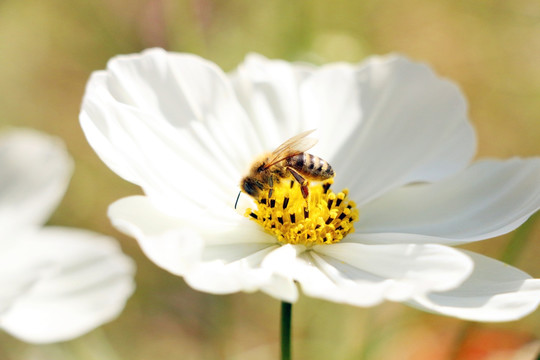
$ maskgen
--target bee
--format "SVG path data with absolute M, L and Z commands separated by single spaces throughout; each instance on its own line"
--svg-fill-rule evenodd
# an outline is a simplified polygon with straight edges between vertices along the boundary
M 306 137 L 316 130 L 310 130 L 301 133 L 289 139 L 279 146 L 272 152 L 261 155 L 251 166 L 249 174 L 242 179 L 240 184 L 241 190 L 257 200 L 260 192 L 265 189 L 269 189 L 269 196 L 271 196 L 274 184 L 278 183 L 283 179 L 293 177 L 300 185 L 303 197 L 307 198 L 309 191 L 308 185 L 310 180 L 317 181 L 323 181 L 334 177 L 334 171 L 328 162 L 316 156 L 305 153 L 317 143 L 316 139 Z

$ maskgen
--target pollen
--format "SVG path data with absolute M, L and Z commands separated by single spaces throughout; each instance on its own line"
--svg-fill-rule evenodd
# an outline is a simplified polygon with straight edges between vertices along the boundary
M 336 243 L 340 241 L 348 234 L 354 230 L 353 225 L 358 219 L 359 213 L 354 202 L 348 199 L 348 190 L 346 189 L 336 194 L 331 190 L 332 179 L 309 187 L 309 196 L 305 199 L 302 195 L 300 185 L 295 181 L 283 181 L 274 185 L 273 189 L 262 191 L 257 203 L 257 209 L 247 209 L 245 215 L 258 223 L 269 233 L 275 235 L 280 242 L 291 244 L 315 245 Z

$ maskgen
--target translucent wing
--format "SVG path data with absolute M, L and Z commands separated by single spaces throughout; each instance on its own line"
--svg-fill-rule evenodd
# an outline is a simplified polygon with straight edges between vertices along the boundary
M 307 136 L 315 131 L 315 128 L 301 133 L 289 139 L 275 149 L 272 153 L 266 166 L 267 168 L 277 163 L 295 155 L 301 153 L 305 152 L 311 148 L 317 143 L 317 139 L 311 138 L 307 138 Z

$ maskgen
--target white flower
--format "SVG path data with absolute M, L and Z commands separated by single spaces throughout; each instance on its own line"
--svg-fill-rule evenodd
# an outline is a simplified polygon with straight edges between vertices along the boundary
M 469 165 L 475 151 L 475 133 L 467 118 L 465 100 L 456 86 L 437 77 L 428 67 L 397 56 L 374 57 L 359 65 L 339 63 L 318 67 L 275 61 L 253 54 L 231 75 L 224 74 L 216 65 L 196 56 L 151 49 L 140 54 L 115 57 L 109 62 L 107 70 L 94 72 L 88 83 L 80 117 L 87 139 L 104 162 L 121 177 L 142 187 L 145 195 L 120 199 L 108 209 L 114 226 L 137 239 L 146 255 L 162 268 L 181 276 L 195 289 L 213 293 L 261 290 L 287 302 L 297 300 L 296 281 L 307 295 L 360 306 L 370 306 L 385 300 L 406 301 L 423 309 L 462 318 L 489 321 L 513 320 L 533 311 L 540 301 L 540 281 L 497 261 L 447 246 L 495 237 L 515 229 L 540 207 L 540 159 L 483 160 Z M 257 155 L 271 150 L 290 137 L 308 129 L 317 129 L 318 144 L 310 152 L 327 160 L 337 172 L 332 189 L 348 188 L 360 214 L 353 231 L 340 242 L 328 245 L 285 244 L 244 215 L 245 208 L 257 205 L 244 193 L 235 212 L 234 205 L 241 177 Z
M 0 328 L 25 341 L 36 343 L 46 343 L 66 340 L 79 336 L 116 317 L 123 308 L 134 287 L 133 278 L 134 266 L 131 260 L 121 253 L 119 246 L 113 239 L 88 231 L 62 227 L 42 226 L 59 203 L 67 187 L 71 174 L 72 162 L 63 146 L 58 140 L 31 130 L 11 130 L 0 134 Z

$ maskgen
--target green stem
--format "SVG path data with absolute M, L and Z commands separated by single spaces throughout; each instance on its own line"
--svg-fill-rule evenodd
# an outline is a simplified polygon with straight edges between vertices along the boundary
M 281 302 L 281 360 L 291 360 L 291 326 L 292 308 L 292 304 L 285 302 Z
M 533 215 L 523 224 L 515 231 L 502 255 L 502 261 L 506 263 L 511 265 L 515 265 L 519 257 L 524 251 L 528 241 L 532 240 L 531 235 L 534 225 L 540 218 L 539 213 Z

